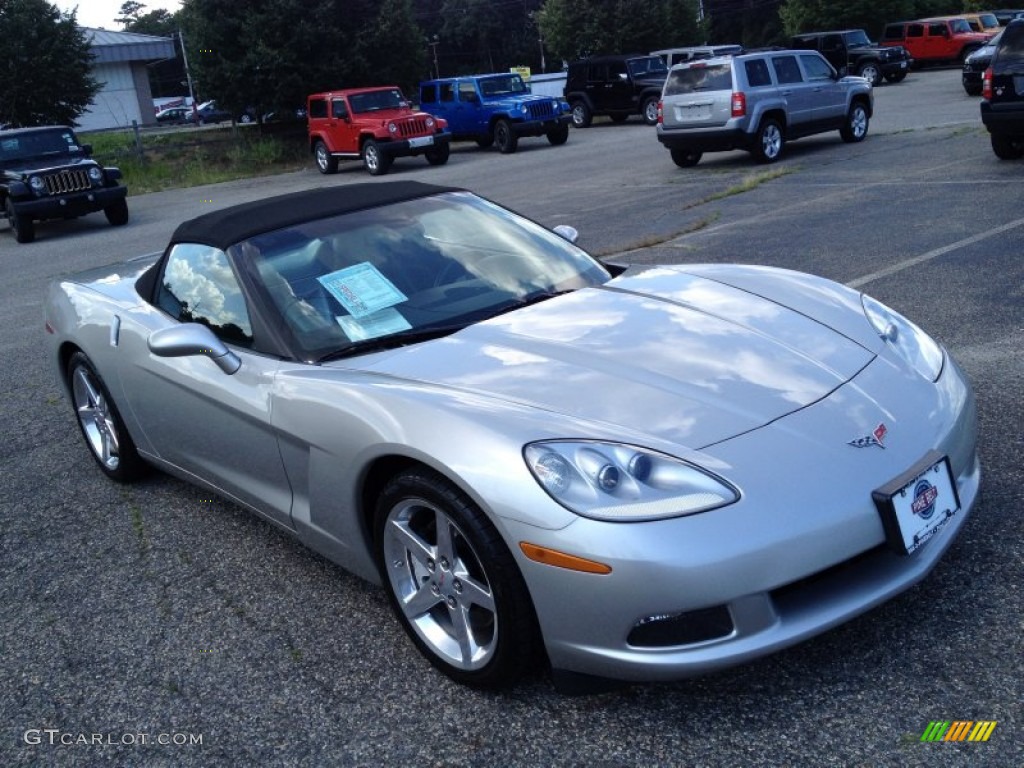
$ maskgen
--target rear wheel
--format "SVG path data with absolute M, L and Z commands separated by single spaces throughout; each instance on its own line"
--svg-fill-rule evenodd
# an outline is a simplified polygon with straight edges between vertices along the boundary
M 106 387 L 94 369 L 88 357 L 83 352 L 76 352 L 69 360 L 67 374 L 73 405 L 83 437 L 94 458 L 107 476 L 118 482 L 128 482 L 144 474 L 148 468 L 139 456 L 135 446 Z
M 315 143 L 314 150 L 315 161 L 319 171 L 323 174 L 331 174 L 336 172 L 338 167 L 338 162 L 337 158 L 332 156 L 325 144 L 321 139 Z
M 670 152 L 673 162 L 678 166 L 682 168 L 689 168 L 697 165 L 702 157 L 702 152 L 679 148 L 671 148 Z
M 842 139 L 849 143 L 853 143 L 862 141 L 868 132 L 869 120 L 866 107 L 860 102 L 855 102 L 850 108 L 846 121 L 840 131 Z
M 569 135 L 569 125 L 561 125 L 547 132 L 546 136 L 550 144 L 556 146 L 565 144 Z
M 372 139 L 367 139 L 363 145 L 362 152 L 362 157 L 365 168 L 370 174 L 375 176 L 387 174 L 393 159 L 388 155 L 382 152 L 377 142 Z
M 516 151 L 518 143 L 518 138 L 513 130 L 510 122 L 505 119 L 500 119 L 495 123 L 493 132 L 495 143 L 499 151 L 503 154 L 510 154 Z
M 658 116 L 658 97 L 650 96 L 643 101 L 641 108 L 641 114 L 646 124 L 652 126 L 657 124 Z
M 574 101 L 571 106 L 572 121 L 575 128 L 585 128 L 590 126 L 592 122 L 593 116 L 592 112 L 586 103 L 582 101 Z
M 15 238 L 18 243 L 31 243 L 35 238 L 35 228 L 33 220 L 28 216 L 18 213 L 9 197 L 5 205 L 5 214 Z
M 1024 137 L 1014 137 L 992 134 L 991 137 L 991 144 L 994 154 L 999 158 L 1003 160 L 1012 160 L 1024 157 Z
M 773 118 L 764 118 L 759 126 L 755 140 L 754 149 L 754 156 L 763 163 L 771 163 L 776 161 L 782 153 L 785 141 L 780 124 Z
M 126 200 L 122 199 L 104 208 L 104 213 L 109 223 L 113 226 L 121 226 L 126 224 L 129 219 L 129 212 Z
M 531 667 L 537 656 L 536 622 L 524 581 L 508 548 L 485 515 L 464 493 L 430 470 L 413 470 L 394 477 L 380 496 L 374 516 L 375 551 L 383 583 L 395 614 L 414 644 L 434 666 L 458 682 L 481 687 L 499 687 L 515 680 Z
M 433 148 L 426 150 L 424 154 L 429 164 L 435 166 L 444 165 L 448 161 L 450 154 L 450 145 L 446 142 Z

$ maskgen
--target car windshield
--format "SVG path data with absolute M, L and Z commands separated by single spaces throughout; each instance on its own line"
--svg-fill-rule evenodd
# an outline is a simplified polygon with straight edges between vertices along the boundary
M 349 95 L 349 102 L 353 113 L 361 113 L 402 108 L 408 105 L 399 89 L 386 89 L 382 90 Z
M 862 30 L 857 30 L 846 33 L 845 35 L 847 47 L 859 47 L 872 46 L 873 42 L 868 37 L 866 33 Z
M 663 60 L 657 56 L 650 56 L 648 57 L 629 59 L 628 64 L 630 74 L 635 78 L 652 77 L 662 77 L 667 76 L 668 70 Z
M 82 151 L 73 132 L 67 128 L 42 131 L 34 131 L 4 135 L 0 134 L 0 162 L 6 163 L 25 159 L 59 155 L 70 153 L 78 153 Z
M 489 78 L 480 81 L 480 89 L 483 96 L 498 96 L 528 93 L 528 89 L 526 85 L 518 74 L 505 76 Z
M 229 249 L 236 262 L 261 284 L 305 360 L 319 360 L 405 344 L 451 333 L 471 324 L 564 292 L 604 283 L 611 276 L 599 263 L 563 238 L 534 223 L 467 192 L 451 192 L 314 221 L 256 236 Z

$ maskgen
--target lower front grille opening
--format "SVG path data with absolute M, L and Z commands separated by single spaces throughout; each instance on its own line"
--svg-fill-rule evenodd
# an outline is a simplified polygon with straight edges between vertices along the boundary
M 734 626 L 730 612 L 724 604 L 708 608 L 671 615 L 661 615 L 651 616 L 640 620 L 630 633 L 627 639 L 628 645 L 641 648 L 660 648 L 694 644 L 726 637 L 734 631 Z

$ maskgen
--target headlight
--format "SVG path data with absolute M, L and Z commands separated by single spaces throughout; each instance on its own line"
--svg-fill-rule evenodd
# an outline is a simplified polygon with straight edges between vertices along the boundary
M 942 349 L 932 338 L 912 322 L 888 307 L 867 295 L 862 293 L 862 302 L 866 316 L 881 338 L 917 371 L 923 376 L 932 381 L 936 381 L 942 371 L 944 356 Z
M 731 504 L 739 498 L 739 493 L 724 481 L 693 465 L 671 456 L 624 444 L 600 442 L 558 440 L 532 443 L 525 447 L 524 456 L 530 470 L 541 486 L 558 502 L 575 513 L 585 517 L 616 522 L 636 522 L 684 516 Z
M 99 167 L 94 166 L 89 169 L 88 173 L 92 181 L 99 183 L 103 180 L 103 173 Z
M 528 106 L 526 103 L 522 103 L 520 107 L 520 112 L 521 110 L 522 114 L 527 115 L 529 111 Z
M 396 133 L 398 129 L 396 123 L 392 122 L 388 123 L 387 128 L 390 133 L 394 134 Z
M 435 122 L 433 118 L 428 116 L 426 119 L 425 123 L 427 128 L 429 129 L 433 129 L 435 125 Z
M 39 195 L 46 194 L 46 187 L 44 179 L 38 176 L 34 176 L 29 179 L 29 185 L 34 192 Z

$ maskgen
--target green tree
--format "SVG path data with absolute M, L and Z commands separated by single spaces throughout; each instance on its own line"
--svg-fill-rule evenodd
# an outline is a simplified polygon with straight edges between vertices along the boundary
M 16 126 L 27 126 L 51 124 L 73 124 L 89 105 L 101 86 L 91 75 L 92 57 L 89 40 L 77 25 L 75 11 L 64 13 L 44 0 L 0 0 L 0 88 L 0 122 Z
M 120 15 L 113 20 L 120 24 L 126 29 L 135 22 L 137 21 L 145 4 L 134 0 L 127 0 L 120 6 Z

